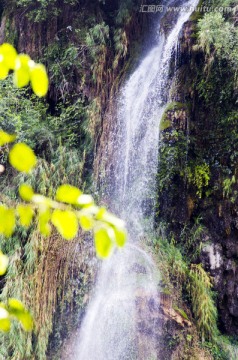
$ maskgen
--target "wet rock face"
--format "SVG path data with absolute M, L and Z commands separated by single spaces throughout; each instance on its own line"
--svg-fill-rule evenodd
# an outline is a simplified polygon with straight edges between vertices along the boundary
M 195 329 L 191 322 L 183 317 L 179 312 L 173 309 L 171 296 L 164 294 L 158 294 L 157 298 L 145 296 L 141 293 L 137 298 L 138 320 L 137 324 L 138 330 L 138 345 L 140 357 L 137 360 L 151 359 L 151 354 L 153 354 L 153 349 L 155 349 L 153 360 L 179 360 L 186 359 L 201 360 L 210 359 L 209 355 L 195 345 L 197 341 Z
M 205 245 L 201 253 L 201 260 L 206 270 L 210 272 L 214 279 L 214 284 L 218 297 L 218 304 L 219 318 L 221 330 L 229 334 L 238 334 L 238 252 L 237 231 L 233 224 L 237 221 L 237 217 L 234 211 L 232 211 L 232 207 L 227 208 L 227 201 L 224 201 L 224 203 L 220 203 L 217 210 L 217 215 L 215 209 L 211 207 L 209 212 L 214 214 L 206 217 L 205 218 L 206 212 L 204 212 L 204 216 L 206 227 L 209 231 L 208 240 L 208 244 Z M 217 205 L 214 201 L 215 207 Z
M 135 301 L 137 310 L 135 347 L 136 347 L 136 355 L 131 355 L 130 359 L 143 360 L 211 360 L 211 356 L 198 347 L 197 340 L 196 330 L 191 322 L 183 317 L 179 312 L 173 309 L 172 302 L 172 298 L 168 295 L 160 293 L 156 295 L 150 295 L 142 291 L 138 291 Z M 61 350 L 60 359 L 65 360 L 78 360 L 77 351 L 79 335 L 79 331 L 75 331 L 64 344 Z
M 237 131 L 236 124 L 230 129 L 222 122 L 225 117 L 224 109 L 227 105 L 227 111 L 237 111 L 237 106 L 232 98 L 227 96 L 226 100 L 218 110 L 217 95 L 220 86 L 227 89 L 232 80 L 232 75 L 224 69 L 224 74 L 220 85 L 215 66 L 210 68 L 209 76 L 205 69 L 207 64 L 203 54 L 193 48 L 195 44 L 194 23 L 190 21 L 185 26 L 180 41 L 180 53 L 175 66 L 175 76 L 172 80 L 171 95 L 171 101 L 180 105 L 176 108 L 166 110 L 161 135 L 162 148 L 163 152 L 160 154 L 162 161 L 161 165 L 163 171 L 163 162 L 169 162 L 169 167 L 165 168 L 164 178 L 160 179 L 158 201 L 159 214 L 158 221 L 162 220 L 170 224 L 168 233 L 172 231 L 179 243 L 184 226 L 191 230 L 199 217 L 204 228 L 201 235 L 190 249 L 190 255 L 194 256 L 196 244 L 201 243 L 201 253 L 192 260 L 203 263 L 205 269 L 213 276 L 218 308 L 220 329 L 226 333 L 238 336 L 238 237 L 237 184 L 233 185 L 229 191 L 229 195 L 224 194 L 224 179 L 231 179 L 233 173 L 237 179 L 237 172 L 233 158 L 237 158 L 237 146 L 230 137 L 231 131 Z M 186 180 L 186 166 L 191 168 L 204 162 L 209 164 L 210 174 L 209 185 L 203 189 L 201 199 L 196 193 L 196 188 Z M 210 79 L 209 87 L 204 90 L 207 79 Z M 208 104 L 204 98 L 211 94 Z M 161 187 L 161 181 L 165 180 L 165 185 Z M 181 150 L 183 145 L 185 149 L 185 153 Z M 202 89 L 205 95 L 198 92 Z

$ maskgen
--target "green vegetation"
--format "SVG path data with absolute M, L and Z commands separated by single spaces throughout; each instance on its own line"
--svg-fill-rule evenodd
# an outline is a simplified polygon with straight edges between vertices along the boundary
M 27 8 L 29 12 L 28 14 L 28 18 L 32 21 L 37 22 L 35 23 L 44 21 L 50 16 L 55 16 L 55 17 L 59 16 L 62 12 L 58 5 L 57 0 L 40 0 L 36 2 L 32 0 L 10 0 L 9 2 L 9 6 L 23 8 Z M 76 0 L 64 0 L 63 3 L 67 5 L 73 6 L 77 4 L 79 2 Z
M 34 92 L 39 98 L 45 95 L 48 89 L 48 77 L 44 66 L 40 64 L 35 64 L 35 62 L 31 60 L 29 56 L 22 54 L 18 55 L 14 47 L 7 43 L 5 43 L 0 46 L 0 56 L 1 60 L 0 65 L 0 80 L 4 80 L 8 75 L 9 71 L 13 70 L 13 76 L 15 85 L 20 88 L 26 86 L 30 81 Z M 20 322 L 23 328 L 27 331 L 31 331 L 33 327 L 33 322 L 32 317 L 19 300 L 10 297 L 5 304 L 3 303 L 0 304 L 0 330 L 7 332 L 11 329 L 11 320 L 16 319 Z M 9 159 L 10 163 L 20 171 L 27 172 L 36 165 L 36 158 L 34 153 L 25 143 L 18 143 L 11 148 Z M 6 237 L 10 237 L 14 230 L 16 222 L 15 217 L 15 210 L 4 205 L 0 205 L 0 234 Z M 0 147 L 4 146 L 14 141 L 16 136 L 10 135 L 2 130 L 0 130 Z M 33 214 L 33 210 L 25 211 L 22 207 L 20 217 L 24 225 L 29 225 Z M 0 252 L 0 259 L 1 275 L 4 275 L 7 269 L 8 263 L 7 257 Z M 4 172 L 4 168 L 2 165 L 2 169 Z
M 161 283 L 161 292 L 170 296 L 174 304 L 173 307 L 184 319 L 192 321 L 190 315 L 180 306 L 187 302 L 189 296 L 193 315 L 203 347 L 209 350 L 215 360 L 226 360 L 235 358 L 234 340 L 220 335 L 218 328 L 218 318 L 216 302 L 216 293 L 211 289 L 213 288 L 212 279 L 209 275 L 203 268 L 201 264 L 190 264 L 188 259 L 179 246 L 175 244 L 174 240 L 170 241 L 158 237 L 153 243 L 158 259 L 158 265 L 162 276 Z M 191 335 L 188 334 L 188 342 L 191 341 Z M 181 340 L 177 339 L 178 343 Z
M 217 310 L 213 292 L 212 291 L 212 281 L 210 276 L 206 273 L 201 264 L 190 264 L 183 255 L 179 248 L 175 245 L 174 240 L 170 242 L 159 238 L 155 243 L 156 252 L 159 258 L 159 265 L 162 275 L 162 288 L 170 289 L 170 293 L 174 293 L 174 286 L 180 294 L 177 300 L 181 297 L 184 291 L 186 291 L 190 298 L 192 306 L 192 310 L 202 341 L 209 340 L 216 343 L 219 332 L 217 325 Z M 185 319 L 187 316 L 183 309 L 178 311 Z
M 69 332 L 74 331 L 88 298 L 88 294 L 95 270 L 90 262 L 92 254 L 88 252 L 87 245 L 91 240 L 79 230 L 80 241 L 63 242 L 62 236 L 71 239 L 78 233 L 79 225 L 86 230 L 104 224 L 110 227 L 96 228 L 95 239 L 98 252 L 105 257 L 111 251 L 112 241 L 122 245 L 125 240 L 123 233 L 117 231 L 118 222 L 102 208 L 95 207 L 91 197 L 86 197 L 89 207 L 74 202 L 85 193 L 91 192 L 90 181 L 94 150 L 98 148 L 102 121 L 109 99 L 113 97 L 136 48 L 135 40 L 141 36 L 141 22 L 138 18 L 138 1 L 127 0 L 111 3 L 108 12 L 105 5 L 107 1 L 88 1 L 82 6 L 75 0 L 57 0 L 13 0 L 6 2 L 3 15 L 7 15 L 4 35 L 18 47 L 19 36 L 18 19 L 20 14 L 27 18 L 34 34 L 29 48 L 49 69 L 50 89 L 47 99 L 40 98 L 33 93 L 43 96 L 48 85 L 46 79 L 43 87 L 38 88 L 38 76 L 46 71 L 37 65 L 35 73 L 25 68 L 27 57 L 19 58 L 19 72 L 0 82 L 0 125 L 5 132 L 3 138 L 10 134 L 17 134 L 17 142 L 27 144 L 38 157 L 37 165 L 28 173 L 19 173 L 9 165 L 9 160 L 19 170 L 29 170 L 36 160 L 31 151 L 31 162 L 23 162 L 28 148 L 23 149 L 23 161 L 8 155 L 11 148 L 8 142 L 1 146 L 1 201 L 5 206 L 0 207 L 1 214 L 9 226 L 0 226 L 1 233 L 10 237 L 0 236 L 1 249 L 8 259 L 0 252 L 0 273 L 4 274 L 9 261 L 8 269 L 1 283 L 1 298 L 7 305 L 7 299 L 18 298 L 31 310 L 35 320 L 35 327 L 33 333 L 24 333 L 18 323 L 13 323 L 10 333 L 0 335 L 5 347 L 0 350 L 0 357 L 10 360 L 44 359 L 62 345 L 62 340 Z M 173 308 L 186 320 L 194 318 L 205 348 L 209 349 L 214 359 L 231 359 L 228 349 L 231 345 L 229 340 L 226 347 L 218 336 L 216 303 L 211 278 L 199 263 L 202 248 L 206 237 L 210 235 L 207 223 L 218 210 L 210 205 L 223 199 L 234 204 L 237 197 L 237 128 L 238 113 L 236 100 L 237 88 L 236 78 L 238 34 L 232 16 L 210 13 L 202 17 L 201 13 L 195 13 L 190 20 L 199 22 L 191 39 L 197 42 L 189 54 L 190 70 L 185 75 L 192 78 L 191 83 L 184 80 L 185 95 L 178 94 L 179 102 L 172 102 L 166 109 L 159 128 L 163 132 L 160 147 L 160 170 L 158 174 L 158 217 L 170 222 L 169 236 L 177 241 L 154 240 L 162 275 L 162 290 L 164 294 L 173 294 L 176 288 Z M 176 126 L 169 116 L 182 110 L 191 112 L 191 122 Z M 39 50 L 36 38 L 44 36 L 40 27 L 49 29 L 52 22 L 52 27 Z M 235 1 L 213 1 L 215 6 L 232 6 Z M 21 86 L 25 85 L 31 80 L 33 88 L 15 88 L 14 83 Z M 172 348 L 180 340 L 175 336 L 169 344 Z M 18 195 L 19 185 L 22 194 L 26 201 L 22 204 Z M 8 72 L 2 65 L 0 74 L 3 79 Z M 51 226 L 51 233 L 48 240 L 39 232 L 48 233 Z M 10 316 L 16 318 L 8 305 L 5 309 Z M 39 211 L 39 206 L 46 207 L 49 211 Z M 192 342 L 192 336 L 187 334 L 188 344 Z M 27 82 L 21 75 L 27 71 Z M 76 252 L 79 265 L 74 262 Z
M 187 178 L 189 183 L 193 184 L 196 188 L 196 193 L 200 199 L 202 197 L 203 189 L 208 186 L 210 179 L 210 170 L 208 165 L 207 164 L 203 164 L 201 165 L 196 165 L 192 170 L 189 166 L 186 170 L 187 170 Z
M 226 308 L 224 293 L 227 294 L 230 279 L 221 271 L 220 284 L 216 273 L 214 283 L 217 294 L 212 291 L 213 283 L 212 279 L 198 263 L 207 264 L 206 256 L 202 250 L 207 242 L 217 243 L 222 246 L 221 254 L 223 262 L 228 260 L 225 251 L 227 239 L 232 243 L 236 232 L 232 223 L 237 220 L 235 213 L 237 198 L 237 136 L 238 132 L 237 117 L 237 54 L 238 34 L 234 12 L 224 13 L 211 12 L 206 14 L 195 14 L 190 20 L 199 22 L 188 25 L 187 29 L 191 30 L 191 44 L 187 45 L 186 38 L 181 44 L 181 63 L 177 72 L 171 100 L 183 101 L 189 106 L 190 116 L 184 129 L 178 129 L 166 112 L 163 117 L 159 159 L 158 186 L 158 223 L 166 223 L 165 237 L 173 239 L 170 250 L 166 250 L 160 258 L 162 265 L 161 271 L 165 270 L 163 279 L 165 292 L 174 294 L 173 286 L 178 288 L 177 302 L 175 306 L 180 309 L 184 303 L 181 298 L 190 304 L 203 344 L 211 353 L 214 359 L 231 359 L 234 354 L 231 340 L 227 340 L 228 347 L 219 334 L 218 327 L 232 332 L 226 322 L 233 317 Z M 203 6 L 236 6 L 234 1 L 203 1 Z M 174 254 L 173 264 L 178 265 L 178 277 L 175 270 L 170 274 L 168 269 L 173 265 L 166 265 L 168 252 Z M 181 271 L 186 264 L 182 277 L 186 279 L 184 287 L 180 281 Z M 225 314 L 221 311 L 217 323 L 218 311 L 225 308 Z M 191 49 L 191 58 L 187 59 L 187 52 Z M 182 254 L 183 266 L 178 251 Z M 209 339 L 210 334 L 214 340 Z
M 95 246 L 98 256 L 103 258 L 111 255 L 114 239 L 120 248 L 125 245 L 126 237 L 123 222 L 106 211 L 106 209 L 95 206 L 93 199 L 90 195 L 85 195 L 76 187 L 68 184 L 64 184 L 55 189 L 55 200 L 40 194 L 34 193 L 33 189 L 28 183 L 22 183 L 19 188 L 20 197 L 26 202 L 30 202 L 29 206 L 23 203 L 18 204 L 10 198 L 1 194 L 4 204 L 0 205 L 0 233 L 4 239 L 12 237 L 16 227 L 19 223 L 20 229 L 33 229 L 33 218 L 38 214 L 38 220 L 34 222 L 34 227 L 36 231 L 44 236 L 50 236 L 53 226 L 65 240 L 71 240 L 77 236 L 79 227 L 87 231 L 94 229 Z M 34 92 L 38 97 L 44 96 L 48 89 L 48 79 L 44 66 L 36 64 L 26 55 L 18 55 L 15 49 L 10 44 L 3 44 L 0 48 L 0 53 L 2 61 L 0 67 L 0 77 L 3 81 L 7 77 L 9 70 L 13 70 L 14 82 L 18 88 L 25 87 L 31 80 L 31 85 Z M 9 162 L 15 169 L 24 174 L 30 173 L 37 164 L 37 159 L 33 150 L 23 142 L 18 142 L 9 149 L 9 144 L 15 141 L 16 137 L 0 129 L 0 146 L 6 148 L 9 152 Z M 10 297 L 9 288 L 7 282 L 1 297 L 8 301 L 0 306 L 0 329 L 7 332 L 11 329 L 11 319 L 17 319 L 26 331 L 31 331 L 33 327 L 32 317 L 19 300 Z M 12 350 L 12 340 L 19 331 L 18 327 L 13 326 L 11 334 L 3 350 L 14 354 L 12 358 L 28 358 L 32 353 L 32 346 L 22 347 L 29 337 L 21 333 L 19 337 L 19 346 Z M 45 354 L 47 347 L 49 334 L 52 328 L 52 320 L 45 329 L 44 336 L 39 343 L 40 349 L 34 352 L 40 354 L 39 358 Z M 8 264 L 8 258 L 0 252 L 0 259 L 1 276 L 5 274 Z M 17 125 L 21 131 L 24 122 L 20 117 L 17 121 L 13 116 L 13 125 Z M 2 173 L 5 170 L 2 164 Z M 24 289 L 18 286 L 19 291 Z M 9 269 L 10 279 L 12 274 Z M 120 221 L 122 226 L 118 226 Z
M 63 237 L 68 240 L 75 238 L 78 232 L 79 224 L 84 230 L 88 231 L 94 229 L 95 242 L 97 253 L 100 257 L 107 257 L 112 250 L 114 239 L 119 247 L 123 246 L 126 240 L 126 236 L 123 223 L 118 219 L 107 212 L 106 209 L 96 207 L 91 196 L 85 195 L 77 188 L 69 184 L 61 185 L 56 191 L 55 201 L 41 194 L 35 194 L 31 186 L 27 184 L 22 184 L 19 189 L 20 196 L 24 200 L 33 204 L 29 205 L 19 205 L 15 212 L 14 207 L 10 208 L 4 205 L 0 206 L 0 234 L 9 237 L 13 234 L 16 226 L 16 217 L 17 215 L 21 226 L 30 227 L 37 207 L 39 220 L 39 231 L 44 235 L 49 236 L 51 232 L 50 221 Z M 2 59 L 0 70 L 0 77 L 3 81 L 7 76 L 10 70 L 14 70 L 14 82 L 18 88 L 26 86 L 31 81 L 32 88 L 35 94 L 39 97 L 45 96 L 48 89 L 48 79 L 45 68 L 40 64 L 35 64 L 28 55 L 22 54 L 18 55 L 15 49 L 9 44 L 3 44 L 0 48 L 0 52 Z M 24 173 L 28 173 L 37 165 L 37 159 L 32 149 L 24 143 L 17 143 L 10 149 L 9 156 L 9 163 L 17 170 Z M 0 145 L 3 146 L 7 145 L 15 140 L 15 136 L 9 134 L 1 130 L 0 133 Z
M 218 12 L 212 12 L 206 14 L 203 18 L 198 21 L 198 46 L 201 47 L 209 58 L 209 63 L 213 62 L 215 57 L 221 59 L 225 59 L 229 61 L 232 65 L 232 66 L 236 67 L 238 63 L 238 53 L 237 49 L 238 41 L 238 34 L 237 29 L 232 22 L 226 20 L 222 14 Z M 226 5 L 222 4 L 224 6 L 229 6 L 230 4 Z M 233 15 L 231 11 L 230 16 Z
M 110 89 L 117 90 L 125 60 L 129 56 L 128 49 L 133 47 L 135 41 L 140 37 L 142 25 L 137 23 L 134 9 L 138 6 L 137 1 L 122 1 L 118 4 L 111 4 L 109 12 L 103 1 L 95 0 L 81 6 L 78 1 L 45 1 L 20 1 L 13 0 L 5 2 L 1 9 L 2 19 L 7 19 L 3 35 L 19 49 L 23 49 L 22 39 L 26 45 L 24 50 L 47 65 L 50 83 L 49 91 L 46 98 L 39 99 L 30 89 L 25 87 L 20 89 L 13 86 L 12 75 L 0 83 L 0 117 L 1 129 L 10 134 L 16 134 L 18 142 L 27 144 L 36 153 L 38 160 L 35 168 L 28 173 L 19 173 L 11 167 L 8 160 L 11 146 L 7 144 L 1 147 L 1 181 L 0 186 L 1 202 L 5 204 L 7 209 L 17 209 L 17 225 L 14 233 L 8 238 L 0 236 L 1 250 L 9 257 L 9 266 L 1 286 L 1 297 L 4 302 L 10 297 L 20 298 L 30 310 L 35 320 L 35 327 L 32 333 L 26 334 L 14 323 L 9 334 L 0 336 L 4 346 L 0 354 L 4 359 L 45 359 L 50 350 L 54 355 L 68 333 L 74 331 L 87 301 L 88 294 L 95 271 L 89 250 L 92 246 L 90 237 L 80 232 L 78 241 L 65 242 L 53 225 L 51 235 L 45 240 L 39 231 L 37 204 L 34 205 L 34 218 L 29 227 L 31 215 L 29 203 L 21 204 L 18 193 L 19 185 L 27 184 L 34 189 L 34 194 L 40 194 L 46 198 L 54 199 L 58 188 L 63 184 L 70 184 L 84 192 L 92 192 L 91 184 L 92 164 L 101 129 L 102 116 L 110 94 Z M 29 37 L 26 31 L 23 38 L 18 26 L 20 17 L 26 26 L 30 26 Z M 104 230 L 97 231 L 96 244 L 103 238 L 108 240 Z M 107 240 L 102 250 L 105 255 L 112 247 Z M 123 235 L 120 231 L 116 236 L 121 245 L 123 241 Z M 105 216 L 106 212 L 102 208 L 99 217 Z M 28 217 L 22 216 L 23 208 Z M 73 205 L 64 203 L 69 209 Z M 84 224 L 87 219 L 80 217 Z
M 217 322 L 217 309 L 213 298 L 213 294 L 211 290 L 212 286 L 211 279 L 208 275 L 204 270 L 200 264 L 198 265 L 191 265 L 189 276 L 190 280 L 189 291 L 191 298 L 193 312 L 195 316 L 196 322 L 199 329 L 199 333 L 204 343 L 205 339 L 215 341 L 217 337 L 218 333 Z
M 233 191 L 233 186 L 236 182 L 236 179 L 234 175 L 230 178 L 224 179 L 223 184 L 223 197 L 229 198 L 232 195 Z

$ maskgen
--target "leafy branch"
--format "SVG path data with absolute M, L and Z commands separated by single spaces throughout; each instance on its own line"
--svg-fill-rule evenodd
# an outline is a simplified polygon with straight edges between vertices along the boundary
M 38 223 L 38 228 L 42 235 L 46 236 L 50 236 L 53 227 L 58 231 L 61 236 L 67 240 L 71 240 L 76 237 L 80 228 L 85 231 L 93 231 L 95 243 L 96 253 L 101 259 L 109 256 L 115 247 L 123 247 L 126 241 L 127 236 L 124 222 L 110 213 L 103 207 L 97 207 L 91 195 L 83 194 L 80 189 L 69 184 L 64 184 L 58 187 L 55 198 L 54 199 L 35 193 L 33 189 L 29 184 L 25 183 L 20 186 L 19 191 L 20 196 L 23 201 L 16 208 L 9 207 L 5 204 L 0 204 L 0 234 L 6 237 L 10 237 L 13 233 L 18 223 L 27 228 L 31 225 L 35 219 Z M 37 96 L 42 97 L 47 94 L 49 82 L 47 73 L 44 65 L 35 63 L 27 54 L 18 54 L 12 45 L 5 43 L 0 46 L 0 80 L 6 79 L 10 71 L 13 71 L 14 84 L 20 88 L 26 86 L 30 83 L 33 91 Z M 32 330 L 33 322 L 32 318 L 19 300 L 13 299 L 9 299 L 7 305 L 0 304 L 0 330 L 7 331 L 10 329 L 12 317 L 16 319 L 22 324 L 24 329 L 28 331 Z M 18 171 L 24 173 L 28 173 L 37 165 L 37 159 L 32 149 L 24 143 L 15 143 L 11 148 L 9 154 L 9 162 Z M 0 128 L 0 148 L 16 141 L 16 136 L 8 133 Z M 7 269 L 8 263 L 8 258 L 0 252 L 0 275 L 4 275 Z

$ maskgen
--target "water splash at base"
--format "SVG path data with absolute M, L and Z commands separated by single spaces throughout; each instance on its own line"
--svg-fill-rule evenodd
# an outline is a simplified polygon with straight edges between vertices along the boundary
M 188 20 L 191 13 L 178 11 L 174 26 L 166 38 L 160 30 L 157 46 L 151 50 L 132 75 L 122 90 L 118 103 L 117 125 L 112 138 L 114 152 L 113 157 L 114 181 L 109 182 L 107 190 L 110 198 L 110 204 L 126 222 L 130 237 L 129 244 L 122 250 L 117 252 L 109 259 L 102 263 L 95 292 L 81 327 L 79 342 L 77 348 L 77 360 L 151 360 L 158 359 L 158 353 L 156 337 L 156 330 L 159 326 L 154 315 L 159 310 L 158 287 L 158 278 L 155 267 L 149 255 L 139 247 L 141 236 L 145 237 L 153 231 L 153 222 L 155 209 L 156 179 L 158 168 L 159 127 L 163 112 L 168 100 L 171 78 L 169 73 L 171 60 L 176 51 L 179 34 L 184 24 Z M 191 6 L 196 6 L 198 0 L 181 1 L 182 5 Z

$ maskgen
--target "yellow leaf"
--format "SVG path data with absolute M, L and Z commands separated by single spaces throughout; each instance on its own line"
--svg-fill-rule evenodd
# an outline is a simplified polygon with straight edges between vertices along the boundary
M 40 64 L 35 64 L 37 65 L 33 66 L 30 72 L 30 73 L 32 88 L 34 92 L 37 96 L 42 97 L 46 95 L 48 90 L 49 82 L 46 70 L 44 65 Z
M 40 222 L 40 226 L 39 229 L 42 235 L 47 237 L 50 236 L 51 232 L 51 227 L 49 223 L 46 223 Z
M 0 130 L 0 146 L 2 146 L 8 143 L 13 142 L 16 138 L 16 136 L 15 135 L 11 135 L 7 133 L 2 130 Z
M 4 234 L 5 236 L 9 237 L 13 234 L 15 227 L 15 214 L 14 209 L 7 209 L 5 212 L 5 230 Z
M 33 321 L 32 317 L 28 311 L 25 308 L 21 301 L 20 301 L 16 299 L 12 298 L 8 300 L 8 311 L 10 315 L 11 316 L 15 317 L 18 321 L 19 320 L 22 326 L 25 331 L 31 331 L 33 327 Z
M 5 255 L 0 251 L 0 274 L 1 276 L 5 274 L 8 266 L 9 260 L 7 256 Z
M 67 203 L 72 204 L 77 204 L 78 199 L 79 197 L 82 193 L 79 189 L 73 186 L 66 184 L 61 186 L 57 189 L 56 196 L 56 200 L 58 201 Z
M 90 215 L 79 213 L 78 216 L 81 228 L 86 231 L 88 231 L 92 229 L 94 224 L 92 217 Z
M 54 210 L 53 214 L 52 215 L 52 222 L 59 232 L 66 240 L 70 240 L 76 237 L 78 230 L 78 222 L 76 214 L 74 212 L 70 211 Z
M 105 214 L 106 213 L 106 209 L 103 207 L 99 208 L 98 209 L 98 210 L 96 214 L 96 218 L 97 220 L 101 220 Z
M 9 70 L 5 64 L 5 63 L 0 61 L 0 80 L 2 80 L 6 79 L 7 75 L 8 77 Z
M 12 70 L 15 68 L 15 64 L 17 56 L 17 52 L 14 47 L 11 44 L 5 43 L 0 46 L 0 56 L 2 55 L 4 63 L 5 63 L 7 68 Z
M 1 319 L 0 317 L 0 330 L 5 332 L 9 332 L 11 325 L 10 319 L 9 318 Z
M 34 196 L 34 192 L 31 186 L 27 184 L 24 184 L 20 185 L 19 189 L 19 193 L 22 199 L 26 201 L 31 201 L 32 197 Z
M 51 232 L 51 227 L 49 223 L 49 222 L 51 218 L 51 212 L 49 208 L 44 208 L 39 211 L 39 229 L 42 235 L 47 236 L 49 236 Z
M 0 234 L 3 234 L 5 230 L 5 220 L 4 222 L 5 216 L 6 206 L 2 205 L 0 205 Z
M 8 237 L 9 237 L 13 234 L 15 227 L 15 213 L 13 209 L 10 209 L 3 205 L 1 205 L 0 208 L 0 233 L 5 236 Z
M 27 311 L 20 313 L 17 317 L 17 318 L 20 322 L 24 330 L 28 332 L 31 331 L 32 331 L 33 327 L 33 319 L 29 312 L 25 312 Z
M 0 307 L 0 330 L 5 331 L 3 332 L 8 332 L 10 329 L 11 325 L 9 317 L 9 314 L 7 310 L 1 306 Z
M 114 228 L 115 237 L 116 243 L 118 246 L 119 247 L 123 247 L 125 244 L 127 239 L 127 235 L 125 229 L 118 228 Z
M 32 149 L 25 144 L 23 143 L 18 143 L 13 146 L 13 147 L 10 152 L 9 158 L 11 165 L 17 169 L 19 171 L 24 172 L 28 172 L 36 165 L 37 161 L 37 159 Z
M 21 55 L 18 55 L 15 62 L 14 81 L 15 85 L 20 88 L 25 86 L 28 85 L 28 84 L 30 80 L 30 69 L 29 64 L 31 61 L 30 57 L 28 55 L 24 54 L 19 54 Z
M 8 298 L 8 305 L 11 310 L 20 311 L 25 311 L 24 304 L 23 306 L 22 302 L 14 298 L 10 298 L 9 300 Z
M 31 223 L 33 218 L 34 212 L 31 206 L 27 205 L 18 205 L 17 210 L 17 212 L 19 216 L 20 224 L 25 227 L 29 227 Z
M 114 234 L 112 229 L 103 227 L 101 227 L 94 230 L 94 236 L 96 252 L 99 257 L 104 258 L 105 258 L 109 256 L 112 250 L 113 244 Z

